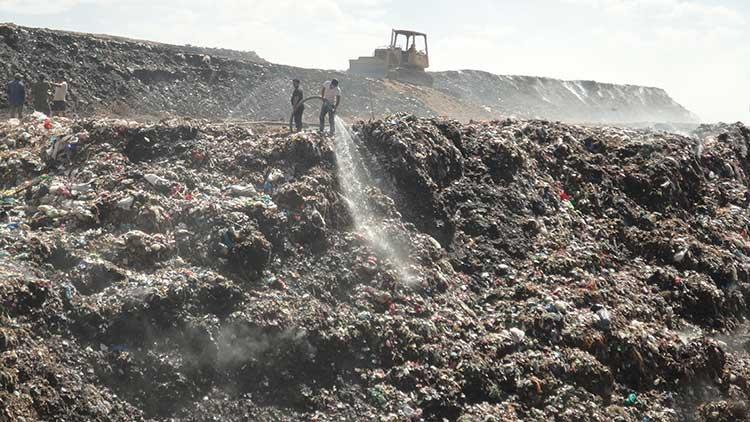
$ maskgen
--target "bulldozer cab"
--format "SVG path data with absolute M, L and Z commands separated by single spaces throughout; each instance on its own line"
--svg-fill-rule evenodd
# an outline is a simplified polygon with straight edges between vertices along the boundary
M 429 58 L 427 40 L 426 34 L 413 31 L 401 30 L 393 30 L 392 33 L 390 47 L 392 54 L 388 56 L 392 65 L 414 68 L 423 70 L 429 67 Z

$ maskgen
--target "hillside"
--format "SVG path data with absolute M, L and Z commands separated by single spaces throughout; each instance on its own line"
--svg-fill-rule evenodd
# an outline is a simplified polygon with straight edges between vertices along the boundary
M 40 72 L 51 76 L 62 69 L 71 84 L 72 105 L 79 115 L 110 114 L 149 117 L 164 117 L 174 115 L 224 119 L 285 121 L 288 117 L 289 80 L 296 77 L 303 80 L 303 87 L 308 95 L 315 93 L 322 82 L 333 77 L 340 79 L 344 90 L 344 105 L 341 109 L 342 116 L 353 118 L 381 117 L 394 112 L 406 112 L 422 117 L 447 116 L 464 121 L 475 119 L 488 120 L 511 116 L 581 122 L 615 122 L 620 123 L 665 122 L 693 123 L 696 118 L 659 89 L 519 76 L 499 76 L 477 71 L 435 72 L 436 84 L 434 89 L 378 80 L 369 80 L 340 72 L 297 68 L 267 63 L 254 54 L 215 49 L 176 46 L 116 37 L 27 28 L 6 24 L 0 27 L 0 76 L 7 79 L 17 71 L 33 81 Z M 308 111 L 307 120 L 314 121 L 317 113 Z

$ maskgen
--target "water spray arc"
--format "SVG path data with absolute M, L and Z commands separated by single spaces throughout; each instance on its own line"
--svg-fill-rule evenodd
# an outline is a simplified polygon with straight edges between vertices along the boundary
M 368 190 L 376 186 L 367 171 L 361 155 L 355 144 L 352 131 L 340 118 L 336 117 L 335 153 L 337 164 L 337 176 L 357 232 L 363 235 L 379 256 L 379 258 L 390 262 L 398 274 L 400 281 L 405 284 L 413 284 L 416 280 L 416 276 L 411 270 L 409 252 L 390 238 L 384 219 L 371 209 L 369 203 Z

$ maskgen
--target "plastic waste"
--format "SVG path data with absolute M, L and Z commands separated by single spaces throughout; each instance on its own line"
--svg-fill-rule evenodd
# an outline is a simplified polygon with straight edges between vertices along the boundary
M 570 308 L 570 305 L 566 302 L 562 300 L 558 300 L 554 302 L 554 305 L 558 312 L 563 314 L 567 313 Z
M 273 192 L 273 188 L 275 184 L 283 179 L 285 175 L 281 171 L 277 169 L 273 169 L 268 174 L 264 183 L 263 188 L 264 193 L 271 195 Z
M 91 185 L 86 183 L 84 184 L 80 184 L 72 185 L 69 189 L 74 193 L 86 193 L 91 192 L 94 190 L 91 186 Z
M 145 174 L 144 177 L 151 185 L 159 187 L 167 186 L 169 185 L 169 181 L 168 180 L 157 175 L 152 173 L 148 173 L 150 174 Z
M 638 401 L 637 394 L 635 393 L 630 393 L 626 399 L 625 400 L 625 405 L 628 406 L 632 406 L 636 405 Z
M 130 196 L 122 199 L 117 202 L 116 206 L 121 209 L 126 210 L 127 210 L 131 209 L 134 203 L 135 199 L 134 197 Z
M 252 197 L 257 195 L 257 191 L 253 186 L 249 185 L 233 185 L 229 187 L 230 195 L 238 197 Z
M 63 184 L 53 183 L 49 188 L 49 193 L 53 195 L 56 195 L 66 197 L 71 197 L 71 192 L 69 188 Z
M 603 330 L 608 330 L 611 325 L 611 317 L 609 312 L 606 308 L 602 308 L 595 312 L 595 325 L 599 328 Z
M 408 418 L 412 418 L 417 415 L 417 411 L 410 406 L 408 405 L 404 405 L 401 410 L 404 416 Z
M 36 111 L 31 114 L 31 117 L 40 122 L 44 122 L 44 121 L 48 120 L 48 116 L 42 112 Z
M 69 301 L 72 300 L 74 295 L 75 289 L 72 285 L 68 284 L 64 284 L 64 294 L 65 298 Z
M 90 211 L 80 206 L 77 206 L 70 211 L 71 215 L 76 217 L 79 221 L 84 222 L 92 222 L 96 221 L 96 216 Z
M 569 304 L 562 300 L 559 300 L 549 303 L 545 306 L 545 310 L 549 312 L 562 314 L 566 314 L 570 308 Z
M 281 171 L 277 169 L 273 169 L 269 174 L 266 180 L 272 183 L 276 183 L 284 178 L 284 175 Z
M 50 146 L 47 150 L 47 155 L 52 158 L 54 159 L 58 151 L 56 151 L 56 146 L 58 142 L 58 137 L 53 135 L 52 137 L 51 135 L 49 142 Z
M 516 344 L 521 343 L 524 341 L 525 337 L 525 332 L 518 328 L 514 327 L 509 330 L 511 337 L 511 338 Z
M 677 263 L 681 263 L 685 258 L 688 252 L 688 250 L 686 249 L 684 249 L 674 254 L 673 260 Z
M 48 217 L 53 218 L 64 215 L 64 212 L 53 207 L 49 205 L 40 205 L 37 209 Z

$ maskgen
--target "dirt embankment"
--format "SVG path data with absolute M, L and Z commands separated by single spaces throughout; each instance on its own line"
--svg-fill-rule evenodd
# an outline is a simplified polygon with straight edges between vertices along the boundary
M 750 363 L 747 323 L 750 279 L 748 129 L 738 124 L 704 141 L 664 133 L 513 120 L 464 125 L 447 120 L 400 115 L 356 126 L 356 145 L 377 184 L 365 190 L 368 204 L 391 221 L 384 234 L 409 254 L 420 282 L 404 285 L 393 265 L 356 233 L 339 185 L 332 140 L 313 134 L 294 135 L 196 120 L 171 120 L 148 126 L 120 121 L 61 121 L 48 131 L 40 121 L 1 125 L 0 174 L 0 254 L 0 420 L 156 420 L 161 421 L 326 420 L 539 420 L 728 421 L 748 418 Z M 51 133 L 63 143 L 48 152 Z
M 694 117 L 660 89 L 518 76 L 499 76 L 477 71 L 445 72 L 434 73 L 436 80 L 435 89 L 367 79 L 335 71 L 295 68 L 265 62 L 252 53 L 169 45 L 102 35 L 83 34 L 22 27 L 0 24 L 0 77 L 7 80 L 17 71 L 29 80 L 35 80 L 41 72 L 51 76 L 63 70 L 71 85 L 71 105 L 79 115 L 105 114 L 109 115 L 166 117 L 175 115 L 219 119 L 264 120 L 285 121 L 289 115 L 290 79 L 299 78 L 307 95 L 316 95 L 323 81 L 335 77 L 342 82 L 344 97 L 341 116 L 353 118 L 379 118 L 395 112 L 405 112 L 423 117 L 446 116 L 464 121 L 494 119 L 509 116 L 552 119 L 574 122 L 694 122 Z M 307 121 L 315 122 L 317 115 L 317 103 L 308 107 Z
M 504 114 L 527 118 L 540 118 L 583 123 L 634 123 L 643 124 L 666 123 L 696 124 L 699 118 L 671 98 L 663 89 L 631 85 L 621 85 L 588 81 L 567 81 L 550 78 L 491 74 L 486 72 L 467 70 L 463 71 L 436 73 L 436 88 L 464 101 Z

